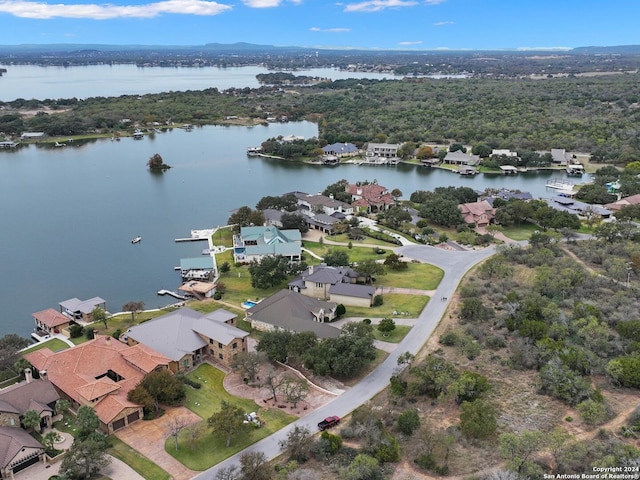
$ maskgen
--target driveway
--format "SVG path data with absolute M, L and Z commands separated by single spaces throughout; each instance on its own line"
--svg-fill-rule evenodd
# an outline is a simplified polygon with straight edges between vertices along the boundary
M 198 472 L 188 469 L 165 451 L 165 441 L 170 435 L 169 423 L 176 418 L 190 425 L 202 420 L 199 416 L 184 407 L 169 408 L 162 417 L 149 421 L 139 421 L 115 433 L 118 438 L 167 472 L 175 480 L 187 480 L 193 478 Z M 121 480 L 119 475 L 110 478 Z
M 358 406 L 363 404 L 385 388 L 397 367 L 398 356 L 406 351 L 416 355 L 430 337 L 445 312 L 448 302 L 444 301 L 428 302 L 411 331 L 403 340 L 376 369 L 356 385 L 323 407 L 302 418 L 206 471 L 194 477 L 198 480 L 211 480 L 222 469 L 239 463 L 240 456 L 247 452 L 263 452 L 269 460 L 280 455 L 279 441 L 284 440 L 295 426 L 306 427 L 316 432 L 318 422 L 331 415 L 345 416 Z M 451 298 L 464 274 L 475 265 L 495 253 L 495 247 L 462 252 L 458 251 L 449 251 L 429 246 L 412 245 L 396 248 L 395 252 L 410 258 L 433 264 L 443 269 L 445 274 L 436 291 L 436 297 Z

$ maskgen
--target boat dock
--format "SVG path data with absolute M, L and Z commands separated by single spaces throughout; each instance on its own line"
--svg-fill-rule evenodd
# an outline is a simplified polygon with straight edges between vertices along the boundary
M 175 238 L 175 242 L 203 241 L 204 240 L 210 241 L 212 234 L 218 229 L 203 229 L 201 230 L 191 230 L 191 236 L 183 238 Z
M 546 182 L 546 187 L 549 188 L 564 190 L 572 190 L 575 185 L 571 182 L 567 180 L 559 178 L 552 178 Z
M 186 300 L 186 297 L 172 291 L 164 289 L 162 289 L 157 292 L 157 294 L 162 296 L 167 295 L 168 295 L 180 300 Z

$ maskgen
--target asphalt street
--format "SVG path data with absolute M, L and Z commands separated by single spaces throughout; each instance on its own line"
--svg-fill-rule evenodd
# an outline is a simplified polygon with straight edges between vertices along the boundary
M 445 312 L 448 302 L 440 299 L 452 297 L 464 274 L 475 265 L 495 253 L 495 246 L 469 251 L 451 251 L 425 245 L 408 245 L 397 248 L 395 252 L 409 259 L 414 259 L 440 267 L 446 272 L 434 295 L 419 316 L 416 324 L 394 351 L 372 372 L 360 382 L 332 401 L 307 416 L 292 423 L 275 433 L 198 475 L 193 479 L 202 480 L 214 480 L 218 471 L 233 465 L 238 465 L 240 456 L 247 452 L 263 452 L 269 460 L 281 454 L 279 444 L 295 426 L 305 426 L 313 432 L 317 431 L 317 423 L 328 416 L 336 415 L 343 417 L 359 406 L 365 403 L 386 387 L 397 366 L 397 357 L 406 351 L 416 355 L 430 337 Z

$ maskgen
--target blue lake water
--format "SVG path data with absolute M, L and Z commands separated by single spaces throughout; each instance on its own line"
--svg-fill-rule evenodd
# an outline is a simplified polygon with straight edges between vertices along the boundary
M 105 298 L 109 311 L 118 311 L 127 301 L 144 301 L 148 309 L 171 303 L 171 299 L 155 295 L 159 289 L 176 289 L 180 283 L 179 273 L 173 270 L 181 258 L 199 256 L 206 245 L 200 242 L 175 243 L 173 239 L 189 236 L 190 230 L 225 225 L 230 210 L 243 205 L 254 206 L 264 195 L 277 195 L 294 190 L 316 193 L 340 179 L 377 181 L 390 189 L 399 188 L 407 199 L 414 190 L 431 190 L 438 186 L 468 186 L 480 190 L 490 187 L 527 190 L 540 197 L 552 197 L 555 192 L 545 188 L 546 179 L 565 175 L 550 172 L 521 174 L 516 176 L 484 175 L 468 178 L 441 170 L 405 165 L 382 167 L 347 165 L 328 167 L 246 157 L 246 148 L 280 135 L 317 136 L 317 126 L 309 121 L 251 127 L 206 126 L 188 132 L 178 129 L 139 140 L 125 138 L 120 141 L 100 140 L 63 148 L 32 146 L 0 152 L 0 258 L 2 285 L 0 289 L 0 335 L 13 332 L 26 335 L 33 329 L 32 313 L 50 307 L 57 308 L 58 302 L 74 297 L 85 299 L 95 296 Z M 157 152 L 173 168 L 163 174 L 151 174 L 145 163 Z M 134 246 L 129 241 L 137 235 L 142 236 L 142 242 Z

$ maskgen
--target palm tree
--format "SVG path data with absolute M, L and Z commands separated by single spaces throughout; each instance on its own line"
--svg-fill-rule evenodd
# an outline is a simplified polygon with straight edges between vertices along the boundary
M 22 420 L 22 424 L 24 428 L 28 430 L 32 429 L 38 432 L 40 431 L 40 424 L 41 418 L 39 414 L 34 410 L 29 410 L 24 413 Z

